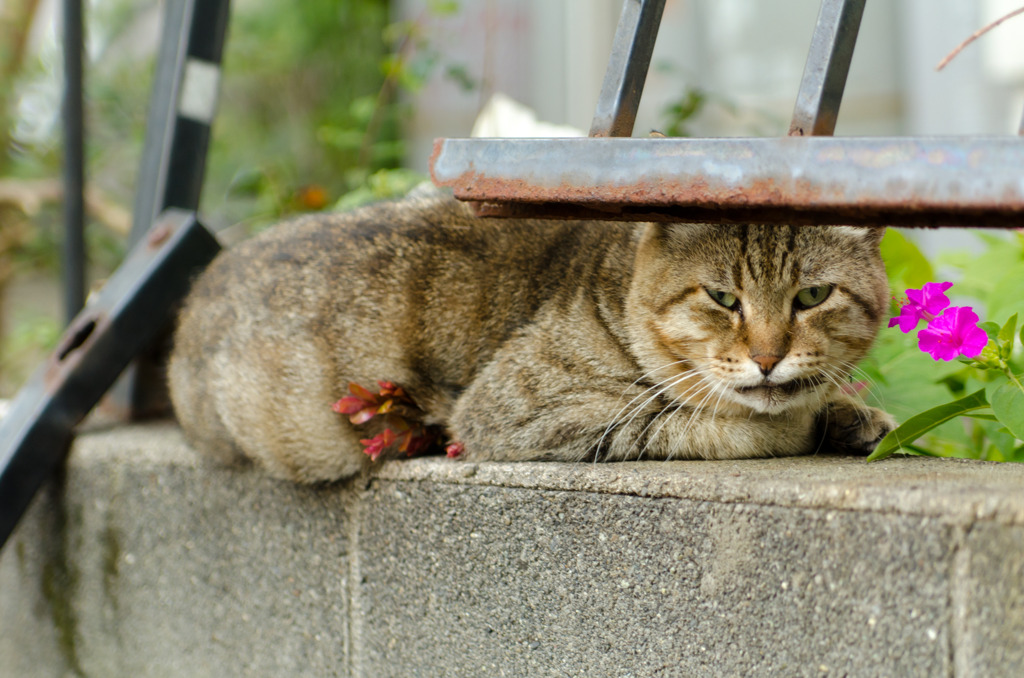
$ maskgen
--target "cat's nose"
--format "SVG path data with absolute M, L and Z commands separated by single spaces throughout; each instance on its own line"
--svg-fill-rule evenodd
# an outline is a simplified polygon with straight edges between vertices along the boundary
M 757 363 L 763 375 L 767 376 L 775 366 L 781 359 L 781 356 L 769 355 L 752 355 L 751 357 L 754 362 Z

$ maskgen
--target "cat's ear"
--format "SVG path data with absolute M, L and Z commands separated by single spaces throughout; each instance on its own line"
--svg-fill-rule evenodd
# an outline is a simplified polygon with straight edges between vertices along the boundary
M 837 229 L 852 236 L 857 237 L 874 246 L 878 246 L 883 238 L 887 228 L 883 226 L 873 227 L 845 226 L 841 226 Z

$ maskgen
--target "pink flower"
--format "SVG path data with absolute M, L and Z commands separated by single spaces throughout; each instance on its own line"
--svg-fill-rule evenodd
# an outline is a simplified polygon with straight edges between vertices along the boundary
M 961 355 L 970 358 L 978 357 L 988 342 L 988 335 L 976 325 L 979 319 L 971 307 L 949 307 L 941 316 L 930 321 L 927 328 L 918 332 L 919 348 L 930 355 L 936 360 L 950 361 Z
M 899 316 L 894 317 L 889 320 L 888 327 L 899 325 L 900 331 L 907 333 L 916 328 L 919 321 L 923 318 L 928 321 L 935 319 L 950 303 L 944 292 L 952 286 L 953 282 L 931 283 L 925 283 L 921 290 L 911 289 L 906 290 L 908 302 L 901 307 Z

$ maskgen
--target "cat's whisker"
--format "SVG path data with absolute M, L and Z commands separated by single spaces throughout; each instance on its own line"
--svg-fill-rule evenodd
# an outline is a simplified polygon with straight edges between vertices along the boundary
M 643 457 L 651 443 L 658 435 L 667 423 L 679 412 L 679 408 L 673 406 L 683 398 L 689 396 L 694 387 L 691 388 L 675 397 L 669 404 L 657 413 L 655 415 L 641 433 L 639 437 L 642 438 L 658 419 L 664 417 L 664 420 L 659 427 L 652 435 L 648 436 L 643 448 L 640 451 L 637 458 L 638 462 Z M 701 372 L 696 373 L 701 382 L 696 385 L 698 389 L 694 395 L 700 394 L 709 384 L 708 376 Z M 711 382 L 712 392 L 717 388 L 717 384 Z M 698 406 L 694 413 L 700 410 Z M 701 400 L 701 404 L 705 401 Z
M 651 421 L 636 435 L 630 447 L 636 446 L 638 440 L 644 437 L 646 433 L 650 428 L 654 421 L 668 413 L 670 413 L 676 403 L 681 399 L 689 396 L 695 392 L 698 393 L 703 389 L 703 377 L 698 373 L 694 372 L 687 375 L 691 378 L 696 377 L 698 382 L 690 385 L 674 397 L 666 404 L 653 413 L 651 417 Z M 642 456 L 643 451 L 639 454 Z M 636 458 L 639 460 L 640 456 Z
M 643 402 L 635 406 L 626 416 L 630 417 L 622 426 L 627 427 L 648 405 L 662 394 L 680 383 L 692 377 L 692 373 L 682 373 L 665 379 L 649 387 L 636 396 L 613 417 L 595 446 L 594 450 L 595 462 L 599 461 L 600 450 L 610 432 L 620 425 L 624 415 L 633 403 L 652 391 L 659 389 Z M 677 361 L 674 365 L 685 361 Z
M 846 375 L 851 377 L 856 376 L 869 384 L 874 385 L 874 380 L 861 368 L 857 364 L 838 358 L 831 358 L 830 366 L 837 367 L 842 369 Z
M 698 383 L 691 385 L 676 396 L 667 404 L 656 412 L 648 423 L 636 438 L 638 440 L 644 438 L 647 432 L 658 419 L 664 416 L 671 416 L 678 410 L 674 406 L 682 399 L 695 396 L 703 391 L 706 387 L 707 378 L 699 371 L 695 371 L 688 376 L 697 377 Z M 641 459 L 646 450 L 650 444 L 652 437 L 647 437 L 647 440 L 638 455 L 637 460 Z M 637 444 L 635 440 L 633 445 Z
M 679 376 L 686 376 L 686 372 L 681 375 L 677 374 L 666 378 L 643 390 L 619 410 L 613 418 L 615 420 L 630 408 L 630 406 L 651 390 Z M 679 360 L 664 365 L 649 371 L 632 382 L 623 392 L 620 396 L 616 404 L 622 400 L 630 389 L 649 376 L 659 371 L 680 365 L 685 363 L 685 360 Z
M 705 402 L 715 395 L 716 391 L 720 393 L 716 402 L 715 411 L 712 415 L 713 419 L 722 398 L 728 390 L 728 386 L 719 382 L 714 385 L 711 392 L 699 405 L 692 415 L 703 414 Z M 695 416 L 691 416 L 689 420 L 684 426 L 681 437 L 685 438 L 695 420 Z
M 823 369 L 821 373 L 834 384 L 835 384 L 838 390 L 842 391 L 844 382 L 842 381 L 841 377 L 846 376 L 841 372 L 838 373 L 839 377 L 832 374 L 828 371 Z M 866 416 L 859 410 L 855 410 L 859 421 L 863 424 L 867 422 Z
M 843 379 L 851 378 L 858 378 L 870 387 L 877 386 L 876 382 L 861 368 L 854 363 L 834 357 L 825 363 L 829 367 L 836 370 Z
M 625 416 L 616 415 L 604 430 L 597 444 L 597 450 L 600 450 L 606 436 L 616 428 L 627 429 L 640 414 L 657 398 L 667 391 L 686 380 L 690 376 L 683 374 L 666 380 L 652 386 L 641 393 L 639 397 L 654 391 L 649 397 L 638 405 Z
M 635 386 L 648 377 L 660 371 L 674 367 L 686 363 L 686 360 L 682 359 L 654 368 L 643 374 L 636 379 L 623 390 L 616 403 L 620 403 L 630 389 Z M 613 418 L 613 422 L 620 416 L 635 402 L 646 394 L 651 388 L 655 388 L 678 375 L 673 375 L 643 390 L 619 410 Z
M 846 374 L 835 366 L 825 365 L 819 369 L 819 374 L 823 377 L 839 391 L 843 391 L 845 383 Z
M 713 410 L 711 416 L 711 420 L 713 421 L 717 415 L 717 412 L 722 400 L 726 393 L 728 389 L 723 388 L 716 402 Z
M 711 383 L 711 390 L 700 402 L 695 405 L 693 411 L 690 415 L 680 434 L 680 438 L 685 440 L 687 434 L 697 418 L 703 414 L 705 403 L 716 393 L 719 388 L 726 388 L 721 382 Z M 656 436 L 668 421 L 667 421 L 653 434 Z
M 664 384 L 668 383 L 666 389 L 671 387 L 673 382 L 677 382 L 685 377 L 685 375 L 675 375 L 646 388 L 638 394 L 617 412 L 612 418 L 594 447 L 594 459 L 595 463 L 599 461 L 600 449 L 609 433 L 618 425 L 624 415 L 629 416 L 626 412 L 632 412 L 634 416 L 663 391 L 656 392 L 630 411 L 630 407 L 639 400 Z M 632 383 L 630 387 L 638 383 L 639 379 Z
M 828 437 L 829 409 L 826 407 L 823 414 L 824 418 L 823 424 L 820 428 L 821 433 L 815 448 L 811 454 L 816 455 L 821 451 Z
M 701 402 L 695 410 L 694 414 L 703 413 L 705 403 L 712 397 L 719 388 L 724 389 L 728 387 L 720 383 L 715 385 L 711 392 Z M 692 426 L 693 426 L 696 420 L 695 416 L 691 416 L 690 420 L 684 426 L 680 436 L 685 439 Z
M 836 359 L 837 365 L 848 370 L 850 375 L 855 376 L 867 385 L 867 391 L 874 400 L 876 405 L 883 410 L 887 409 L 885 405 L 884 397 L 881 393 L 875 380 L 868 375 L 866 371 L 854 364 L 847 361 Z

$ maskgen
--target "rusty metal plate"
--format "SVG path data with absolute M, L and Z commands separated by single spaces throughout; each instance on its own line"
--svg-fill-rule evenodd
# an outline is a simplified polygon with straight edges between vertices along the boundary
M 864 224 L 868 225 L 1021 227 L 1024 213 L 1024 140 L 1017 137 L 881 137 L 869 138 L 787 137 L 773 138 L 682 139 L 678 138 L 437 139 L 430 168 L 435 184 L 452 188 L 457 199 L 473 202 L 479 214 L 486 216 L 532 216 L 634 220 L 670 220 L 724 223 Z
M 186 295 L 193 276 L 213 258 L 220 248 L 215 238 L 186 210 L 168 210 L 159 217 L 147 238 L 136 246 L 103 288 L 72 321 L 53 354 L 18 393 L 5 417 L 0 422 L 0 547 L 4 544 L 39 487 L 58 467 L 68 451 L 75 427 L 90 411 L 134 356 L 153 342 L 157 333 L 164 328 L 174 307 Z

